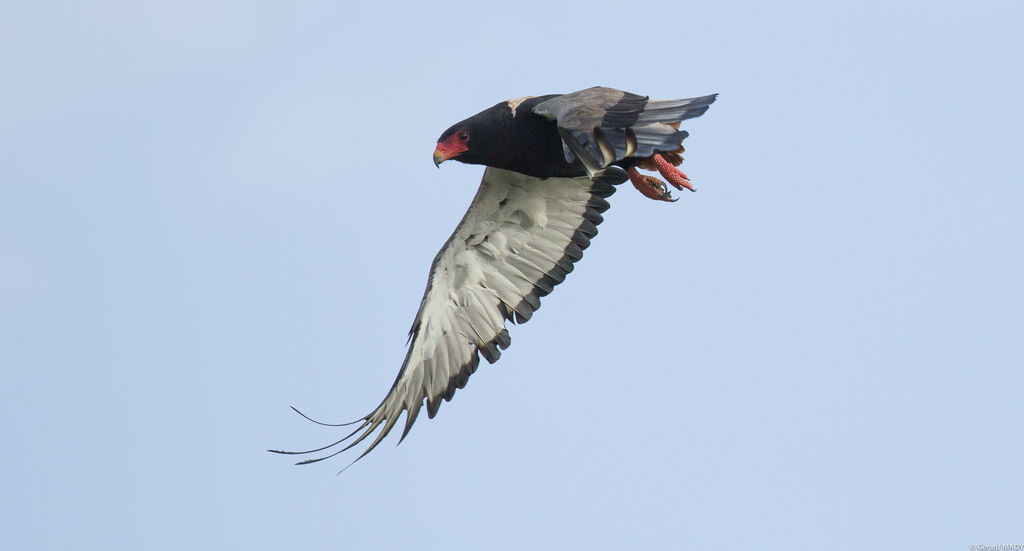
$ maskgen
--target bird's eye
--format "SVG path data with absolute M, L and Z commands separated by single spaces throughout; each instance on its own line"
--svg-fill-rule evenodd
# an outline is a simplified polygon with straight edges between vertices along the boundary
M 459 140 L 464 142 L 469 140 L 469 133 L 464 131 L 461 132 L 459 132 L 457 136 Z

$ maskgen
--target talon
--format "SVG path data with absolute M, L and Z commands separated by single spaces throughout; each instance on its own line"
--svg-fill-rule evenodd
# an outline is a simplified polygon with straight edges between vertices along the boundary
M 687 176 L 659 154 L 656 154 L 651 157 L 659 173 L 671 184 L 678 190 L 685 188 L 691 191 L 696 191 L 692 184 Z
M 642 175 L 637 172 L 635 168 L 631 167 L 625 171 L 634 187 L 645 196 L 651 199 L 670 202 L 675 202 L 679 198 L 673 198 L 669 190 L 662 181 L 652 176 Z

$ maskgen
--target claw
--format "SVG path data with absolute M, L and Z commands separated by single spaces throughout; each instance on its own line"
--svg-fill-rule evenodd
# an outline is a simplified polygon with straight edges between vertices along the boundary
M 674 202 L 679 199 L 673 197 L 664 182 L 652 176 L 642 175 L 637 172 L 635 168 L 631 167 L 626 172 L 634 187 L 645 196 L 651 199 L 669 202 Z

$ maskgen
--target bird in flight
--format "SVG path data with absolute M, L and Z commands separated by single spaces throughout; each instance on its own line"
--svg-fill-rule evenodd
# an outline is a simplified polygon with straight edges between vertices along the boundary
M 645 196 L 658 201 L 675 201 L 665 182 L 678 190 L 693 189 L 688 177 L 676 167 L 682 162 L 683 140 L 689 134 L 679 128 L 682 121 L 703 115 L 718 95 L 664 101 L 600 86 L 570 93 L 528 97 L 504 101 L 448 128 L 439 138 L 432 157 L 436 165 L 452 160 L 485 166 L 482 182 L 466 214 L 432 262 L 426 289 L 411 329 L 407 353 L 396 379 L 381 403 L 364 417 L 346 425 L 359 425 L 344 438 L 320 448 L 300 452 L 268 450 L 279 454 L 322 454 L 298 464 L 316 463 L 346 451 L 381 429 L 373 441 L 353 463 L 372 451 L 394 427 L 403 411 L 407 413 L 400 443 L 407 436 L 425 402 L 429 419 L 435 416 L 443 400 L 449 401 L 479 367 L 480 356 L 492 364 L 511 343 L 505 322 L 520 324 L 529 320 L 544 297 L 571 272 L 594 236 L 615 186 L 628 181 Z M 659 173 L 664 180 L 638 172 L 638 168 Z

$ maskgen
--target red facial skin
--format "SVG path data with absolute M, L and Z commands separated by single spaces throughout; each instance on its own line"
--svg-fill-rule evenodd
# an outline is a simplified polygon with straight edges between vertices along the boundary
M 469 134 L 463 131 L 453 133 L 453 134 L 443 141 L 438 143 L 433 156 L 435 164 L 439 166 L 442 162 L 453 158 L 466 151 L 468 148 Z

